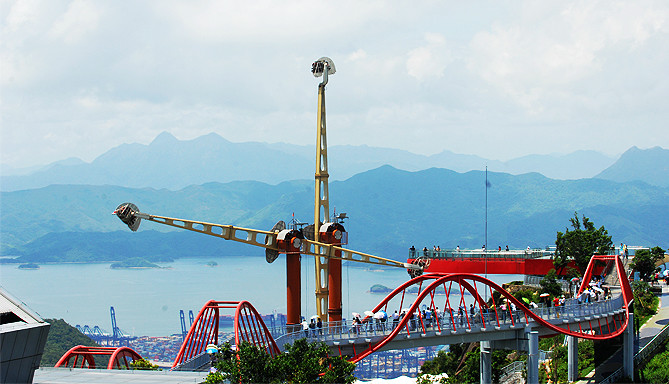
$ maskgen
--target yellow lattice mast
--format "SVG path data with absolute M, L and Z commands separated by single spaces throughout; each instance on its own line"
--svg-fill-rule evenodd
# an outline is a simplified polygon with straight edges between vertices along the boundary
M 319 233 L 321 224 L 329 221 L 328 169 L 327 152 L 326 117 L 325 102 L 325 88 L 328 82 L 328 76 L 335 73 L 334 63 L 329 58 L 323 57 L 312 64 L 312 73 L 317 77 L 323 76 L 323 80 L 318 86 L 317 136 L 315 188 L 314 231 L 314 241 L 319 242 Z M 317 315 L 326 322 L 328 318 L 327 310 L 328 306 L 328 259 L 324 257 L 316 257 L 315 261 L 316 275 L 316 299 Z M 320 255 L 319 249 L 315 251 Z

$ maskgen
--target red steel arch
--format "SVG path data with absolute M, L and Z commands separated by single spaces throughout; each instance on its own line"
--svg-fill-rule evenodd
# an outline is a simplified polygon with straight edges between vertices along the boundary
M 509 307 L 504 315 L 498 305 L 490 308 L 479 292 L 488 291 L 493 298 L 493 290 L 510 302 L 514 303 L 518 310 L 522 311 L 524 318 L 519 320 L 529 323 L 530 318 L 542 326 L 560 334 L 595 340 L 608 339 L 618 336 L 626 330 L 630 305 L 633 299 L 632 290 L 626 277 L 623 265 L 618 256 L 594 255 L 585 273 L 579 293 L 582 293 L 593 277 L 593 266 L 599 262 L 613 262 L 622 290 L 624 314 L 613 315 L 613 326 L 606 321 L 603 325 L 599 318 L 595 323 L 589 320 L 590 328 L 570 329 L 568 323 L 565 328 L 548 322 L 528 309 L 525 305 L 496 283 L 478 275 L 465 273 L 447 274 L 427 274 L 413 278 L 394 290 L 371 311 L 375 313 L 381 310 L 388 312 L 388 307 L 391 300 L 395 306 L 399 298 L 398 312 L 403 310 L 407 313 L 389 335 L 375 343 L 371 343 L 362 351 L 358 352 L 348 360 L 357 362 L 372 353 L 380 349 L 397 336 L 404 328 L 410 334 L 409 322 L 411 314 L 415 314 L 427 297 L 429 309 L 433 311 L 437 308 L 435 298 L 443 292 L 445 294 L 444 311 L 450 313 L 452 330 L 465 327 L 471 329 L 474 319 L 471 320 L 469 311 L 465 304 L 465 290 L 471 295 L 478 314 L 476 320 L 482 327 L 499 326 L 500 316 L 509 316 L 514 325 L 515 321 Z M 419 289 L 418 295 L 407 310 L 403 307 L 408 289 L 417 285 Z M 458 326 L 454 314 L 458 312 L 453 309 L 452 295 L 456 297 L 456 308 L 463 305 L 465 307 L 462 326 Z M 426 323 L 422 316 L 422 312 L 418 311 L 418 323 L 419 331 L 426 332 Z M 484 310 L 490 312 L 492 320 L 484 317 Z M 364 321 L 371 321 L 368 316 Z M 481 284 L 483 290 L 478 290 Z M 455 294 L 452 289 L 456 288 Z
M 128 347 L 94 347 L 79 345 L 72 348 L 63 355 L 56 364 L 55 367 L 86 368 L 95 369 L 96 367 L 94 356 L 97 355 L 109 356 L 109 362 L 106 369 L 129 369 L 130 365 L 129 360 L 134 361 L 144 359 L 136 352 Z M 73 364 L 70 366 L 70 361 Z
M 416 277 L 404 283 L 394 290 L 373 309 L 374 313 L 384 309 L 387 313 L 390 302 L 397 306 L 397 310 L 407 313 L 389 335 L 369 345 L 363 350 L 354 354 L 348 361 L 357 362 L 383 347 L 405 329 L 408 333 L 413 332 L 410 328 L 409 323 L 411 314 L 418 313 L 419 331 L 426 332 L 426 323 L 421 311 L 416 312 L 427 297 L 430 310 L 434 311 L 437 307 L 435 300 L 444 292 L 444 313 L 450 313 L 451 331 L 466 327 L 470 330 L 475 322 L 483 327 L 500 326 L 500 317 L 509 317 L 513 325 L 517 321 L 528 323 L 530 318 L 540 325 L 557 333 L 581 338 L 598 340 L 614 338 L 626 331 L 633 294 L 622 263 L 617 256 L 596 255 L 591 258 L 578 293 L 582 293 L 591 280 L 596 263 L 605 263 L 614 268 L 621 285 L 623 300 L 622 313 L 612 314 L 612 322 L 601 322 L 598 317 L 595 324 L 589 319 L 589 328 L 570 329 L 569 324 L 562 326 L 552 324 L 530 310 L 510 293 L 494 282 L 478 275 L 466 273 L 442 274 L 427 274 Z M 218 344 L 218 322 L 220 309 L 235 309 L 234 326 L 236 346 L 245 341 L 260 346 L 272 356 L 276 356 L 280 352 L 260 315 L 251 304 L 245 301 L 217 301 L 211 300 L 201 309 L 186 338 L 175 360 L 173 368 L 204 352 L 205 346 L 211 343 Z M 509 306 L 504 313 L 499 305 L 489 306 L 487 301 L 482 297 L 481 292 L 489 292 L 492 299 L 495 291 L 509 303 L 514 303 L 517 309 L 523 313 L 522 318 L 515 319 Z M 477 319 L 472 319 L 466 306 L 465 296 L 467 292 L 472 298 L 472 303 L 477 310 Z M 407 299 L 406 303 L 412 302 L 408 309 L 404 308 L 406 295 L 413 286 L 418 286 L 418 296 L 412 300 Z M 462 319 L 455 322 L 453 304 L 457 307 L 465 306 Z M 490 314 L 488 319 L 483 315 L 484 310 Z M 438 331 L 442 325 L 437 322 Z M 364 321 L 372 321 L 368 316 Z
M 221 309 L 235 309 L 234 322 L 235 344 L 238 345 L 242 342 L 246 341 L 262 348 L 272 357 L 281 353 L 258 311 L 248 301 L 220 301 L 210 300 L 202 308 L 195 319 L 185 339 L 173 364 L 173 368 L 203 353 L 208 344 L 219 344 L 218 333 L 220 313 Z

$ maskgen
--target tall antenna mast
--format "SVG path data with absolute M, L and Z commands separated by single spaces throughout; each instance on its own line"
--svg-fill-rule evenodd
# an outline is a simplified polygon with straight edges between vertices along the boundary
M 329 222 L 328 168 L 327 153 L 326 118 L 325 99 L 325 87 L 328 82 L 328 76 L 334 74 L 336 70 L 331 59 L 326 57 L 322 57 L 312 64 L 312 72 L 315 77 L 323 76 L 323 80 L 318 87 L 317 137 L 315 184 L 314 236 L 315 241 L 319 241 L 319 232 L 321 223 Z M 323 321 L 327 321 L 328 295 L 328 259 L 324 257 L 315 257 L 316 279 L 316 300 L 317 314 Z M 318 249 L 316 253 L 321 253 Z

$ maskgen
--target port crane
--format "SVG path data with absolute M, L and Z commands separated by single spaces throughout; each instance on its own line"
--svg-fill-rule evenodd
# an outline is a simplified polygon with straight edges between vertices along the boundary
M 328 82 L 328 76 L 335 73 L 335 66 L 330 58 L 324 57 L 313 62 L 311 72 L 316 77 L 324 77 L 318 88 L 317 133 L 315 186 L 314 224 L 301 229 L 287 228 L 284 222 L 280 221 L 269 231 L 155 215 L 141 212 L 135 204 L 125 203 L 118 206 L 114 212 L 133 232 L 139 228 L 141 220 L 145 220 L 259 247 L 265 248 L 267 262 L 272 263 L 281 253 L 286 255 L 287 307 L 287 325 L 298 325 L 301 320 L 301 271 L 300 260 L 301 254 L 315 256 L 316 308 L 317 316 L 324 321 L 338 321 L 342 320 L 341 299 L 341 260 L 404 268 L 412 275 L 422 274 L 423 266 L 419 263 L 404 263 L 344 248 L 348 238 L 346 231 L 340 220 L 329 218 L 329 209 L 327 146 L 325 101 L 325 87 Z

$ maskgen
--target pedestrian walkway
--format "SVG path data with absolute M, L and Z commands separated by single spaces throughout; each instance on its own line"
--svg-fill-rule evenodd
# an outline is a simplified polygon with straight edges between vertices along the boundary
M 665 325 L 669 323 L 669 288 L 666 284 L 662 283 L 662 293 L 659 297 L 660 301 L 658 307 L 658 312 L 645 323 L 639 330 L 639 343 L 637 351 L 642 348 L 654 337 L 660 332 Z M 599 382 L 607 377 L 612 373 L 619 369 L 622 364 L 622 350 L 619 350 L 606 361 L 590 373 L 584 378 L 576 383 L 581 384 L 593 384 Z
M 660 297 L 660 302 L 657 314 L 652 317 L 640 330 L 639 343 L 640 348 L 647 344 L 651 339 L 661 331 L 663 327 L 669 323 L 669 288 L 662 282 L 662 294 Z

